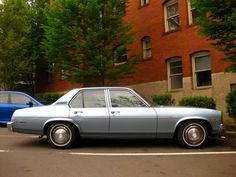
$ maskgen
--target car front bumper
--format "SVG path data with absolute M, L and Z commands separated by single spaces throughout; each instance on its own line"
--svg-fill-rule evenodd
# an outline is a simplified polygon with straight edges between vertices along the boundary
M 226 131 L 226 128 L 224 124 L 220 124 L 219 134 L 220 136 L 224 136 Z

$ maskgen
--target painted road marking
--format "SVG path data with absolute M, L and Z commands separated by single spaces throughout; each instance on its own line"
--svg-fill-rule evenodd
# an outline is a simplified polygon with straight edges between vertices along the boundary
M 88 156 L 179 156 L 196 155 L 221 155 L 236 154 L 236 151 L 227 151 L 223 152 L 188 152 L 170 153 L 138 153 L 82 153 L 70 152 L 69 154 L 73 155 Z
M 35 135 L 22 135 L 24 136 L 20 135 L 0 135 L 0 138 L 4 137 L 5 138 L 36 138 L 39 136 Z
M 236 154 L 236 151 L 221 151 L 217 152 L 185 152 L 169 153 L 165 152 L 161 153 L 95 153 L 77 152 L 59 152 L 59 154 L 60 154 L 79 155 L 80 156 L 180 156 L 197 155 L 231 155 Z M 27 152 L 25 151 L 4 150 L 0 150 L 0 153 L 6 153 L 23 152 Z

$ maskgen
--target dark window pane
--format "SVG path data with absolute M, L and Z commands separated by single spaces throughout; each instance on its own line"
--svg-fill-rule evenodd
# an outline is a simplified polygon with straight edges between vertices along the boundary
M 211 85 L 211 71 L 204 71 L 202 72 L 198 72 L 196 73 L 197 85 L 199 87 L 203 86 L 207 86 Z
M 179 89 L 183 87 L 182 75 L 175 75 L 177 76 L 172 76 L 171 79 L 171 89 Z
M 169 30 L 175 30 L 179 28 L 179 16 L 174 16 L 176 17 L 173 17 L 169 19 L 168 18 L 168 22 Z
M 174 16 L 178 14 L 178 3 L 174 3 L 176 4 L 169 5 L 167 8 L 167 17 L 170 17 Z
M 143 47 L 142 45 L 143 49 L 143 59 L 146 59 L 151 58 L 152 53 L 151 52 L 151 38 L 149 37 L 145 37 L 142 39 L 142 43 Z
M 191 10 L 192 16 L 192 23 L 195 24 L 196 22 L 197 17 L 199 16 L 199 11 L 198 13 L 197 9 L 193 9 Z
M 195 67 L 196 71 L 207 70 L 211 68 L 210 56 L 209 55 L 205 55 L 207 56 L 196 57 L 195 62 L 196 67 L 195 65 Z
M 177 74 L 182 73 L 182 61 L 177 61 L 173 62 L 170 62 L 170 74 L 172 75 L 173 74 Z
M 120 46 L 116 48 L 115 51 L 116 55 L 115 53 L 115 63 L 122 63 L 127 61 L 127 50 L 124 46 Z

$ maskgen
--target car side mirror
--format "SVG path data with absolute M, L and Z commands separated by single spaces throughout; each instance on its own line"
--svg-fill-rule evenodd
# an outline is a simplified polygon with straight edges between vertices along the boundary
M 33 102 L 32 101 L 28 101 L 30 102 L 26 103 L 29 107 L 33 107 Z

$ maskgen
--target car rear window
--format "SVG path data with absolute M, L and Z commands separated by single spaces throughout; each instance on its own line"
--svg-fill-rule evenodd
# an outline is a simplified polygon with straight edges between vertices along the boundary
M 0 104 L 8 104 L 8 94 L 4 93 L 1 93 L 0 96 Z

